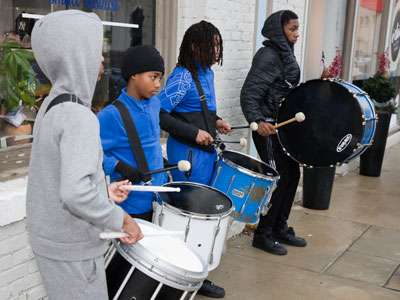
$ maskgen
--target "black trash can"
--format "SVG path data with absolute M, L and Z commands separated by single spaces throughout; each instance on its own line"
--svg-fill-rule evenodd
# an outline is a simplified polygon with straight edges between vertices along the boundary
M 360 169 L 359 174 L 365 176 L 378 177 L 380 176 L 383 162 L 386 145 L 387 138 L 390 125 L 391 114 L 387 113 L 378 113 L 378 122 L 376 125 L 376 129 L 375 134 L 373 139 L 373 143 L 360 157 Z
M 326 167 L 320 168 L 303 168 L 303 206 L 307 208 L 319 210 L 325 210 L 329 208 L 329 206 L 333 184 L 335 173 L 336 168 Z

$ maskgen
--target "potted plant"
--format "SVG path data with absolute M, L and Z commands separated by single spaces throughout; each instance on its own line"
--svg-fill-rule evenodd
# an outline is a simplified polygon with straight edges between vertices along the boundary
M 395 88 L 392 82 L 388 77 L 387 69 L 389 64 L 388 53 L 386 51 L 379 55 L 379 65 L 378 72 L 374 75 L 370 77 L 363 82 L 363 90 L 368 93 L 368 94 L 374 103 L 378 118 L 374 137 L 372 145 L 360 156 L 360 175 L 377 177 L 380 176 L 384 155 L 390 123 L 391 115 L 396 112 L 397 109 L 396 104 L 393 98 L 396 93 Z
M 1 116 L 0 137 L 31 134 L 31 124 L 24 122 L 27 116 L 22 111 L 24 107 L 32 108 L 35 103 L 35 73 L 31 66 L 30 61 L 34 61 L 34 56 L 32 52 L 22 47 L 22 45 L 12 38 L 6 38 L 0 44 L 0 92 L 1 108 L 0 112 Z
M 303 168 L 303 207 L 320 210 L 325 210 L 329 208 L 331 195 L 336 168 L 334 167 L 320 167 L 316 168 Z M 322 67 L 321 74 L 321 78 L 330 78 L 338 80 L 343 76 L 343 67 L 344 61 L 340 49 L 336 46 L 336 55 L 329 67 L 325 67 L 325 58 L 323 52 L 321 62 Z

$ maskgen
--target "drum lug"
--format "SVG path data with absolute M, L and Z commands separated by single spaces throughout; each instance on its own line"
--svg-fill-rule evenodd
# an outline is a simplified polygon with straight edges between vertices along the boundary
M 260 204 L 257 209 L 256 214 L 257 218 L 259 216 L 261 209 L 261 207 L 262 203 L 266 203 L 264 201 L 266 196 L 267 196 L 270 189 L 270 187 L 267 187 L 267 188 L 264 193 L 262 202 Z M 265 207 L 265 204 L 264 205 Z
M 222 217 L 220 216 L 219 215 L 217 227 L 215 228 L 214 237 L 212 245 L 210 254 L 209 255 L 208 262 L 211 266 L 213 263 L 213 261 L 214 253 L 213 253 L 215 245 L 216 239 L 220 231 L 220 225 Z
M 336 167 L 340 167 L 342 164 L 343 163 L 337 162 L 336 165 Z
M 158 225 L 162 227 L 163 222 L 164 218 L 163 209 L 164 211 L 164 204 L 162 204 L 161 209 L 160 215 L 158 217 Z
M 244 209 L 247 203 L 249 197 L 253 190 L 255 183 L 256 182 L 253 182 L 250 188 L 246 198 L 241 208 L 240 213 L 241 215 L 244 211 Z
M 190 231 L 190 224 L 192 216 L 191 218 L 191 215 L 188 219 L 188 222 L 185 229 L 185 233 L 184 242 L 187 242 L 187 238 Z
M 235 179 L 237 172 L 237 170 L 235 170 L 235 172 L 231 179 L 231 181 L 227 191 L 226 194 L 229 194 L 231 187 Z
M 272 206 L 272 203 L 268 202 L 268 204 L 265 204 L 261 213 L 263 216 L 267 215 L 268 212 Z
M 219 166 L 217 170 L 217 173 L 213 183 L 211 186 L 214 187 L 217 180 L 219 176 L 220 172 L 222 168 L 222 166 Z

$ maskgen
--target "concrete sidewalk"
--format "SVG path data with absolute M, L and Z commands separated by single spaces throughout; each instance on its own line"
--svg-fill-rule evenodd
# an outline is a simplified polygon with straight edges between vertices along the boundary
M 287 256 L 276 256 L 251 247 L 252 235 L 243 234 L 229 241 L 226 253 L 223 254 L 221 263 L 217 269 L 209 274 L 209 278 L 226 289 L 226 300 L 235 299 L 248 300 L 265 299 L 282 300 L 291 299 L 331 299 L 350 300 L 400 299 L 400 143 L 386 150 L 383 169 L 380 177 L 366 177 L 358 175 L 358 169 L 335 180 L 329 210 L 321 211 L 306 209 L 298 205 L 294 206 L 288 223 L 295 228 L 296 234 L 307 239 L 308 245 L 304 248 L 288 247 Z M 210 298 L 195 296 L 198 300 Z

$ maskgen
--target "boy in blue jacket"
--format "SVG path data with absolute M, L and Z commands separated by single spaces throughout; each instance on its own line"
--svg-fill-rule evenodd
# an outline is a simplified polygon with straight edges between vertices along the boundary
M 163 160 L 160 142 L 160 133 L 159 120 L 160 102 L 157 96 L 160 85 L 160 81 L 164 73 L 164 61 L 158 51 L 152 46 L 145 46 L 130 47 L 124 55 L 121 69 L 123 78 L 127 81 L 127 86 L 117 100 L 127 108 L 136 128 L 141 145 L 150 171 L 163 168 Z M 128 179 L 135 184 L 151 179 L 138 168 L 138 164 L 131 147 L 125 127 L 116 105 L 109 105 L 98 114 L 100 125 L 100 131 L 101 141 L 104 153 L 104 168 L 106 175 L 110 175 L 111 182 L 121 178 Z M 152 217 L 152 203 L 154 195 L 152 192 L 131 192 L 126 200 L 120 204 L 123 209 L 132 216 L 150 221 Z M 161 186 L 166 182 L 166 173 L 158 173 L 153 175 L 152 185 Z

